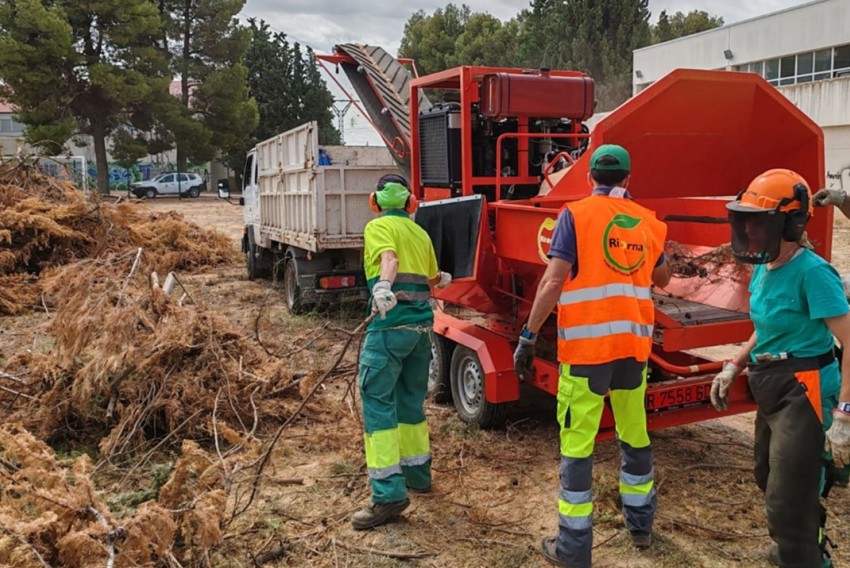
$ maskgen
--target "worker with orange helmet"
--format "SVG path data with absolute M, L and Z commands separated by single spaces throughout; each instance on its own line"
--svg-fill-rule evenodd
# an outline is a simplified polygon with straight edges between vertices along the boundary
M 845 354 L 841 371 L 834 353 L 834 336 L 844 346 L 850 339 L 850 316 L 840 277 L 832 266 L 811 250 L 804 230 L 812 214 L 812 194 L 806 181 L 794 171 L 773 168 L 757 176 L 735 200 L 727 204 L 732 230 L 732 251 L 738 261 L 755 265 L 750 285 L 750 316 L 756 329 L 744 346 L 713 380 L 710 400 L 718 411 L 727 410 L 729 388 L 744 367 L 748 367 L 748 384 L 757 404 L 754 445 L 756 482 L 765 494 L 768 528 L 775 545 L 768 550 L 768 560 L 777 566 L 818 568 L 832 565 L 823 532 L 826 516 L 819 499 L 827 493 L 833 466 L 824 471 L 824 464 L 833 462 L 839 469 L 850 462 L 850 361 Z
M 514 356 L 515 370 L 521 379 L 531 376 L 537 334 L 557 303 L 558 358 L 560 365 L 557 418 L 560 426 L 561 453 L 558 536 L 543 538 L 542 552 L 546 560 L 556 565 L 583 568 L 591 567 L 592 537 L 592 468 L 594 444 L 608 391 L 622 455 L 619 487 L 625 522 L 635 547 L 645 548 L 651 545 L 651 532 L 657 503 L 650 444 L 646 424 L 645 401 L 647 362 L 651 351 L 654 314 L 651 285 L 666 286 L 672 274 L 663 251 L 667 228 L 650 210 L 634 202 L 628 191 L 632 160 L 624 147 L 607 143 L 596 148 L 590 157 L 588 180 L 593 188 L 591 196 L 568 204 L 557 219 L 549 252 L 550 261 L 540 282 L 527 323 L 521 332 Z
M 418 492 L 429 491 L 431 484 L 429 433 L 423 406 L 426 397 L 431 351 L 430 330 L 433 324 L 431 286 L 443 287 L 450 283 L 451 275 L 438 270 L 434 247 L 428 234 L 409 217 L 418 205 L 405 180 L 401 175 L 389 174 L 380 178 L 370 198 L 370 206 L 379 216 L 368 223 L 364 230 L 364 272 L 371 289 L 372 310 L 377 316 L 369 323 L 359 361 L 359 386 L 362 400 L 366 462 L 372 493 L 371 504 L 354 514 L 351 521 L 355 530 L 369 529 L 393 520 L 409 506 L 408 489 Z

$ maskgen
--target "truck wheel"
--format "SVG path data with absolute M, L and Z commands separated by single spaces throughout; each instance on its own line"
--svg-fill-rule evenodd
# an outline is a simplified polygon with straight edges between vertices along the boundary
M 475 352 L 465 347 L 457 346 L 454 351 L 451 360 L 450 380 L 453 402 L 462 421 L 469 423 L 476 423 L 482 428 L 498 428 L 504 425 L 506 417 L 507 403 L 494 404 L 487 401 L 484 392 L 484 371 Z
M 149 199 L 154 199 L 157 195 L 157 191 L 153 188 L 147 188 L 145 192 L 145 197 Z
M 296 258 L 289 258 L 285 260 L 283 280 L 285 298 L 287 306 L 291 313 L 296 314 L 302 314 L 308 312 L 308 307 L 303 298 L 303 290 L 299 284 L 297 262 Z
M 251 243 L 249 238 L 247 258 L 247 273 L 248 279 L 252 281 L 259 278 L 268 278 L 271 274 L 271 257 L 272 253 L 266 249 L 254 243 Z
M 442 336 L 431 331 L 429 334 L 431 338 L 431 359 L 429 367 L 427 394 L 430 399 L 437 403 L 446 403 L 451 401 L 452 397 L 451 386 L 449 376 L 449 372 L 451 361 L 451 352 L 449 341 Z

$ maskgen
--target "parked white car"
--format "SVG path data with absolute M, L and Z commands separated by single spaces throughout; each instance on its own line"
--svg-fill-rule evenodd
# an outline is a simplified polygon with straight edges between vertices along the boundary
M 130 189 L 138 198 L 145 197 L 151 199 L 159 195 L 179 195 L 182 197 L 190 197 L 195 198 L 199 196 L 200 192 L 206 190 L 206 184 L 203 179 L 199 174 L 186 173 L 164 173 L 148 181 L 136 182 L 131 184 Z

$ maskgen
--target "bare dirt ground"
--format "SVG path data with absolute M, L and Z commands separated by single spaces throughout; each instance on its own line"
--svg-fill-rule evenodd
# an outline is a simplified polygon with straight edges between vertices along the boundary
M 460 422 L 451 406 L 427 404 L 432 439 L 434 486 L 432 493 L 412 496 L 412 504 L 399 522 L 368 532 L 354 532 L 347 519 L 369 499 L 356 399 L 349 392 L 356 355 L 356 344 L 345 357 L 347 371 L 326 382 L 313 406 L 321 411 L 287 429 L 277 446 L 255 510 L 229 538 L 240 539 L 241 557 L 214 559 L 212 566 L 255 566 L 251 558 L 272 551 L 280 554 L 265 566 L 339 566 L 516 567 L 546 566 L 538 550 L 541 538 L 554 533 L 557 521 L 558 463 L 558 434 L 553 399 L 538 392 L 523 392 L 523 401 L 512 409 L 506 430 L 486 432 Z M 769 566 L 760 556 L 769 543 L 761 496 L 752 478 L 752 414 L 652 432 L 659 503 L 654 545 L 640 554 L 630 546 L 617 505 L 618 448 L 612 440 L 597 444 L 594 477 L 595 511 L 595 567 L 702 567 Z M 271 282 L 248 282 L 241 263 L 211 272 L 187 276 L 184 281 L 198 301 L 222 313 L 275 354 L 291 353 L 288 347 L 307 336 L 315 338 L 303 354 L 289 356 L 296 371 L 328 368 L 344 343 L 346 332 L 358 324 L 357 310 L 292 317 L 282 308 L 282 294 Z M 207 194 L 196 200 L 154 199 L 147 206 L 156 211 L 179 211 L 192 221 L 230 236 L 236 248 L 242 233 L 241 209 Z M 39 331 L 50 315 L 34 314 L 0 319 L 0 364 L 17 351 L 49 349 L 49 339 Z M 836 490 L 830 498 L 828 532 L 839 547 L 833 554 L 838 566 L 850 561 L 850 530 L 848 490 Z M 850 272 L 850 221 L 836 220 L 833 261 L 842 272 Z

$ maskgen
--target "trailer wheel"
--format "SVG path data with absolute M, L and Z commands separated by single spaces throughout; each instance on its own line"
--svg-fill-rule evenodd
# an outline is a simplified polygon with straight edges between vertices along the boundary
M 431 338 L 431 359 L 429 367 L 428 386 L 427 394 L 430 399 L 437 403 L 447 403 L 451 401 L 452 397 L 450 378 L 451 351 L 450 342 L 440 335 L 431 331 L 429 334 Z
M 304 300 L 303 295 L 303 291 L 298 282 L 298 273 L 297 260 L 294 258 L 286 258 L 284 265 L 284 272 L 283 279 L 285 299 L 287 306 L 291 313 L 296 314 L 302 314 L 308 311 L 307 304 Z
M 455 348 L 451 361 L 451 369 L 450 376 L 452 396 L 456 408 L 461 419 L 468 423 L 476 423 L 483 428 L 498 428 L 503 426 L 506 418 L 507 403 L 492 404 L 486 400 L 484 392 L 484 383 L 485 377 L 483 369 L 475 352 L 465 347 L 459 346 Z

